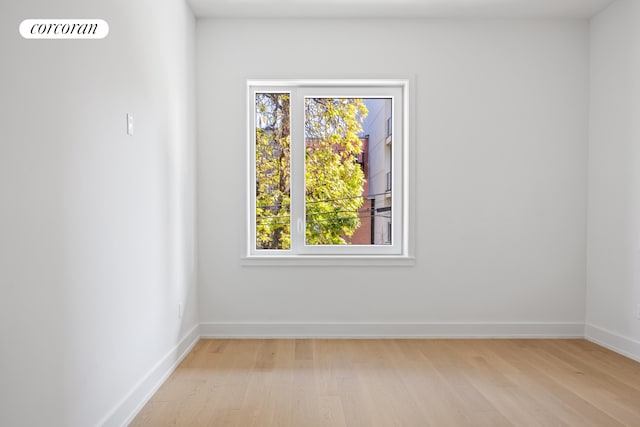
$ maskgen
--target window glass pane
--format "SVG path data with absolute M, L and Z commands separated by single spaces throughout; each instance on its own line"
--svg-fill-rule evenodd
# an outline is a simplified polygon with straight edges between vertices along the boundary
M 305 195 L 306 234 L 305 239 L 307 245 L 391 245 L 392 197 L 392 98 L 344 98 L 310 97 L 305 99 Z
M 256 200 L 256 249 L 290 249 L 290 243 L 290 100 L 290 93 L 256 93 L 255 98 L 255 148 L 256 156 L 255 160 Z

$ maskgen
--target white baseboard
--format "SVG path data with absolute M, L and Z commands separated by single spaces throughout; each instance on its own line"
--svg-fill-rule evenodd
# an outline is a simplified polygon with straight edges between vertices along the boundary
M 584 323 L 578 323 L 228 323 L 200 323 L 200 334 L 202 338 L 359 338 L 584 338 Z
M 625 337 L 610 331 L 590 324 L 587 324 L 585 328 L 585 338 L 590 341 L 616 352 L 636 361 L 640 362 L 640 342 L 627 337 Z
M 105 427 L 119 427 L 128 425 L 153 395 L 160 387 L 199 340 L 199 325 L 195 325 L 173 348 L 152 367 L 149 371 L 127 394 L 115 407 L 110 413 L 105 416 L 98 426 Z

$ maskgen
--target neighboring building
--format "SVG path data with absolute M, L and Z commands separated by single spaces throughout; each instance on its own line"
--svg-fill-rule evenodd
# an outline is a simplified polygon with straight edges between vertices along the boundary
M 358 213 L 361 224 L 350 238 L 344 238 L 348 243 L 353 244 L 368 245 L 373 243 L 374 236 L 372 232 L 372 226 L 373 222 L 371 206 L 372 202 L 369 196 L 369 137 L 367 136 L 361 137 L 362 145 L 362 150 L 358 160 L 363 170 L 365 180 L 362 193 L 364 200 L 363 205 L 359 208 Z
M 392 211 L 392 147 L 393 140 L 392 129 L 392 102 L 390 98 L 380 98 L 378 99 L 365 99 L 364 101 L 369 111 L 363 126 L 364 133 L 368 135 L 368 171 L 364 173 L 367 177 L 368 185 L 367 199 L 369 199 L 370 207 L 372 213 L 370 227 L 372 238 L 370 244 L 390 244 L 392 240 L 392 222 L 393 218 Z

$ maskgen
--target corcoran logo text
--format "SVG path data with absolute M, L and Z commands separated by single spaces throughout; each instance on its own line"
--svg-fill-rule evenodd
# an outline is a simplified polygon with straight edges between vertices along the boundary
M 101 19 L 26 19 L 20 24 L 19 29 L 20 34 L 25 38 L 30 39 L 102 39 L 109 33 L 109 27 L 107 22 Z

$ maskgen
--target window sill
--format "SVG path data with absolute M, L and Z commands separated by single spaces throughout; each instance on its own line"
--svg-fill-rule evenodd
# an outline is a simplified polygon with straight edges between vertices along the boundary
M 337 256 L 300 255 L 296 256 L 257 256 L 241 257 L 241 266 L 264 266 L 268 267 L 273 266 L 308 266 L 331 267 L 340 266 L 357 267 L 361 266 L 368 267 L 410 267 L 415 265 L 415 257 L 403 256 L 370 255 L 364 256 L 347 256 L 343 255 Z

